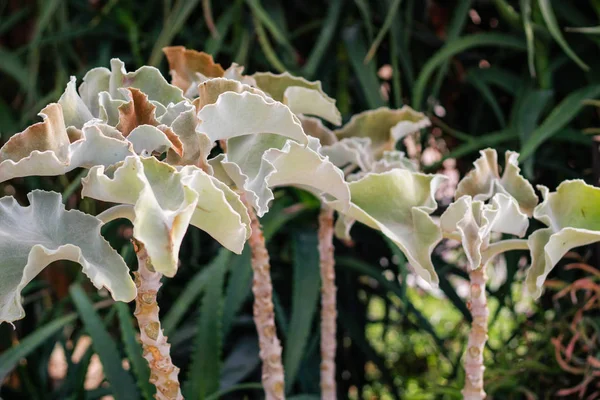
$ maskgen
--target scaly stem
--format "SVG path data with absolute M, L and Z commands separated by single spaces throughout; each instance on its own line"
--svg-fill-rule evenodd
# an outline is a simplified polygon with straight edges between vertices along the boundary
M 266 396 L 266 400 L 285 400 L 284 385 L 284 372 L 282 362 L 282 349 L 277 335 L 274 314 L 274 307 L 272 299 L 273 291 L 270 273 L 270 261 L 260 223 L 251 205 L 246 202 L 243 196 L 251 221 L 252 233 L 249 240 L 252 257 L 253 280 L 252 289 L 254 296 L 253 315 L 259 338 L 260 357 L 262 361 L 262 381 Z
M 319 230 L 318 234 L 319 240 L 320 266 L 320 270 L 322 285 L 321 293 L 322 291 L 321 328 L 321 398 L 324 400 L 336 400 L 336 382 L 335 378 L 336 372 L 335 358 L 336 352 L 336 323 L 337 313 L 336 306 L 335 265 L 333 241 L 333 209 L 323 206 L 319 216 Z
M 138 322 L 144 357 L 148 362 L 151 371 L 150 382 L 156 386 L 157 390 L 155 397 L 158 400 L 183 400 L 178 379 L 179 368 L 173 365 L 170 355 L 170 346 L 167 342 L 167 338 L 163 334 L 159 318 L 159 308 L 157 302 L 157 294 L 161 285 L 160 281 L 162 274 L 154 270 L 146 250 L 142 244 L 134 239 L 133 243 L 138 260 L 138 271 L 134 272 L 137 289 L 136 306 L 134 314 Z
M 473 319 L 468 339 L 467 349 L 464 357 L 465 377 L 465 385 L 462 391 L 463 396 L 465 400 L 483 400 L 486 396 L 483 386 L 484 370 L 483 353 L 487 339 L 489 310 L 486 295 L 486 283 L 487 279 L 486 270 L 486 265 L 482 264 L 478 269 L 469 272 L 470 282 L 470 297 L 469 308 Z

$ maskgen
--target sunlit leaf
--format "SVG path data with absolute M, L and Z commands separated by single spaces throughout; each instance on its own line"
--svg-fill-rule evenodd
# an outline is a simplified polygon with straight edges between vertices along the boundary
M 96 218 L 76 210 L 65 210 L 59 193 L 36 190 L 28 194 L 30 205 L 26 207 L 20 206 L 13 197 L 0 198 L 0 230 L 3 238 L 0 248 L 3 278 L 0 282 L 0 322 L 10 322 L 23 318 L 25 314 L 21 301 L 21 290 L 49 264 L 58 260 L 69 260 L 81 264 L 83 271 L 97 288 L 107 287 L 115 300 L 130 302 L 136 296 L 136 289 L 125 262 L 100 234 L 102 222 Z

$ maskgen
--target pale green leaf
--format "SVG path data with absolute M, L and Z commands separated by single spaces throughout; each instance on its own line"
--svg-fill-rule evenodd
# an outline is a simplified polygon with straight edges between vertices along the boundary
M 69 137 L 64 122 L 61 105 L 53 103 L 42 110 L 40 114 L 44 121 L 31 126 L 24 131 L 13 136 L 0 150 L 0 182 L 17 177 L 36 175 L 44 176 L 61 175 L 79 167 L 89 168 L 95 165 L 102 165 L 107 166 L 122 160 L 126 157 L 133 154 L 133 149 L 128 142 L 103 134 L 103 124 L 95 125 L 92 120 L 90 125 L 84 125 L 81 139 L 69 143 Z
M 115 300 L 128 302 L 134 299 L 137 290 L 129 274 L 129 270 L 124 261 L 102 236 L 100 232 L 102 222 L 96 218 L 76 210 L 65 210 L 59 193 L 40 191 L 36 190 L 28 194 L 30 205 L 22 208 L 13 197 L 0 198 L 0 231 L 3 238 L 0 248 L 3 278 L 0 282 L 0 322 L 10 322 L 23 318 L 25 313 L 21 303 L 20 291 L 49 264 L 58 260 L 69 260 L 81 264 L 83 271 L 97 288 L 107 287 Z
M 536 298 L 540 296 L 545 279 L 554 267 L 570 249 L 600 241 L 600 188 L 588 185 L 580 179 L 561 183 L 555 192 L 550 193 L 546 187 L 538 186 L 544 199 L 534 210 L 533 216 L 548 226 L 548 228 L 536 231 L 528 239 L 532 260 L 526 279 L 528 291 Z
M 82 196 L 117 203 L 134 205 L 134 236 L 145 245 L 155 269 L 171 278 L 177 270 L 179 249 L 184 235 L 190 223 L 204 230 L 232 251 L 240 253 L 248 233 L 247 215 L 242 216 L 235 210 L 245 211 L 238 198 L 231 190 L 195 166 L 186 166 L 181 171 L 152 157 L 147 158 L 129 157 L 125 161 L 107 171 L 102 166 L 94 167 L 83 181 Z
M 407 106 L 405 106 L 400 109 L 391 109 L 384 107 L 367 111 L 354 115 L 348 123 L 334 132 L 340 139 L 355 137 L 369 137 L 372 142 L 373 157 L 377 160 L 383 155 L 384 151 L 390 150 L 394 150 L 397 142 L 406 136 L 430 125 L 430 120 L 422 113 L 416 111 Z
M 528 226 L 528 217 L 521 212 L 515 199 L 502 193 L 496 193 L 490 203 L 486 204 L 467 195 L 461 197 L 449 206 L 440 219 L 440 226 L 443 232 L 460 235 L 463 248 L 469 262 L 469 266 L 472 271 L 482 266 L 482 251 L 490 244 L 490 236 L 492 232 L 507 233 L 522 237 L 525 233 Z
M 271 133 L 287 137 L 304 144 L 308 143 L 307 137 L 304 133 L 297 117 L 292 113 L 288 107 L 280 103 L 249 92 L 238 93 L 232 92 L 227 92 L 220 95 L 215 103 L 204 106 L 198 113 L 198 117 L 201 121 L 198 130 L 208 135 L 211 141 L 226 139 L 251 134 Z
M 517 202 L 522 212 L 531 217 L 534 208 L 538 204 L 538 199 L 531 184 L 520 174 L 520 169 L 517 161 L 519 154 L 508 150 L 505 155 L 505 169 L 501 178 L 500 176 L 496 150 L 488 148 L 480 151 L 481 157 L 474 162 L 475 168 L 466 175 L 459 183 L 456 191 L 455 198 L 459 198 L 465 195 L 471 196 L 475 200 L 485 201 L 491 198 L 497 193 L 502 193 L 513 197 Z
M 372 173 L 357 181 L 349 183 L 351 195 L 351 208 L 347 211 L 342 210 L 338 201 L 327 203 L 343 214 L 340 219 L 351 219 L 356 220 L 374 229 L 379 230 L 389 238 L 404 252 L 416 273 L 432 285 L 438 285 L 438 279 L 431 260 L 431 252 L 442 237 L 441 231 L 430 215 L 437 207 L 434 195 L 436 190 L 445 177 L 438 175 L 428 175 L 400 169 L 395 169 L 390 171 L 378 174 Z M 336 235 L 341 235 L 340 227 L 336 225 Z

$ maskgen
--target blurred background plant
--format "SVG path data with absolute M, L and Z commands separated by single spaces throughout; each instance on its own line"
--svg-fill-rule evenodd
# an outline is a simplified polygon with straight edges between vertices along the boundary
M 150 63 L 168 74 L 161 48 L 174 43 L 208 52 L 225 65 L 236 61 L 248 71 L 284 71 L 322 81 L 325 91 L 336 99 L 346 122 L 353 113 L 382 106 L 397 107 L 407 104 L 430 115 L 434 125 L 401 146 L 425 171 L 446 173 L 455 183 L 485 146 L 520 151 L 524 174 L 533 182 L 554 188 L 561 180 L 577 178 L 596 184 L 600 175 L 600 154 L 594 136 L 599 134 L 600 58 L 600 2 L 594 0 L 573 2 L 542 0 L 426 0 L 336 0 L 136 1 L 0 0 L 0 131 L 3 141 L 36 120 L 38 110 L 61 95 L 71 74 L 81 78 L 89 68 L 108 65 L 111 57 L 120 57 L 131 70 Z M 463 255 L 450 243 L 441 244 L 433 260 L 440 276 L 440 288 L 433 291 L 411 274 L 404 258 L 378 234 L 358 225 L 353 232 L 354 243 L 336 243 L 339 320 L 337 361 L 339 398 L 357 399 L 459 399 L 463 378 L 460 363 L 469 323 Z M 148 383 L 148 371 L 135 337 L 130 305 L 112 303 L 107 297 L 84 289 L 79 268 L 64 262 L 47 270 L 24 290 L 28 317 L 12 327 L 0 325 L 0 396 L 5 399 L 95 399 L 111 394 L 115 399 L 152 398 L 153 387 Z M 490 305 L 492 310 L 486 374 L 488 395 L 497 399 L 595 398 L 598 394 L 598 279 L 599 251 L 588 247 L 575 254 L 579 267 L 555 268 L 550 284 L 560 292 L 549 290 L 537 305 L 522 293 L 523 268 L 528 264 L 525 252 L 511 252 L 491 268 Z M 165 284 L 159 303 L 175 363 L 180 366 L 184 392 L 189 399 L 259 398 L 262 394 L 256 332 L 252 322 L 249 255 L 232 256 L 201 232 L 191 227 L 182 248 L 180 273 Z M 299 190 L 278 191 L 273 210 L 263 222 L 272 260 L 277 324 L 284 348 L 287 390 L 296 399 L 319 399 L 319 259 L 316 247 L 318 200 Z M 22 200 L 34 187 L 62 192 L 68 207 L 95 213 L 96 203 L 79 197 L 80 171 L 62 178 L 17 178 L 1 190 Z M 134 265 L 130 227 L 118 221 L 105 226 L 106 238 Z M 443 205 L 454 195 L 451 184 L 438 194 Z

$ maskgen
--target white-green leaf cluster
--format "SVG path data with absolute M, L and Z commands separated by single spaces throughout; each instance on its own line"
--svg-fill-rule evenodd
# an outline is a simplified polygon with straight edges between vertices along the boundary
M 589 185 L 580 180 L 562 182 L 555 192 L 550 193 L 548 188 L 538 185 L 543 197 L 543 202 L 536 207 L 533 213 L 533 217 L 545 224 L 547 228 L 536 230 L 528 239 L 532 262 L 526 280 L 528 291 L 536 298 L 541 295 L 543 286 L 547 276 L 559 261 L 570 249 L 600 241 L 600 189 Z

